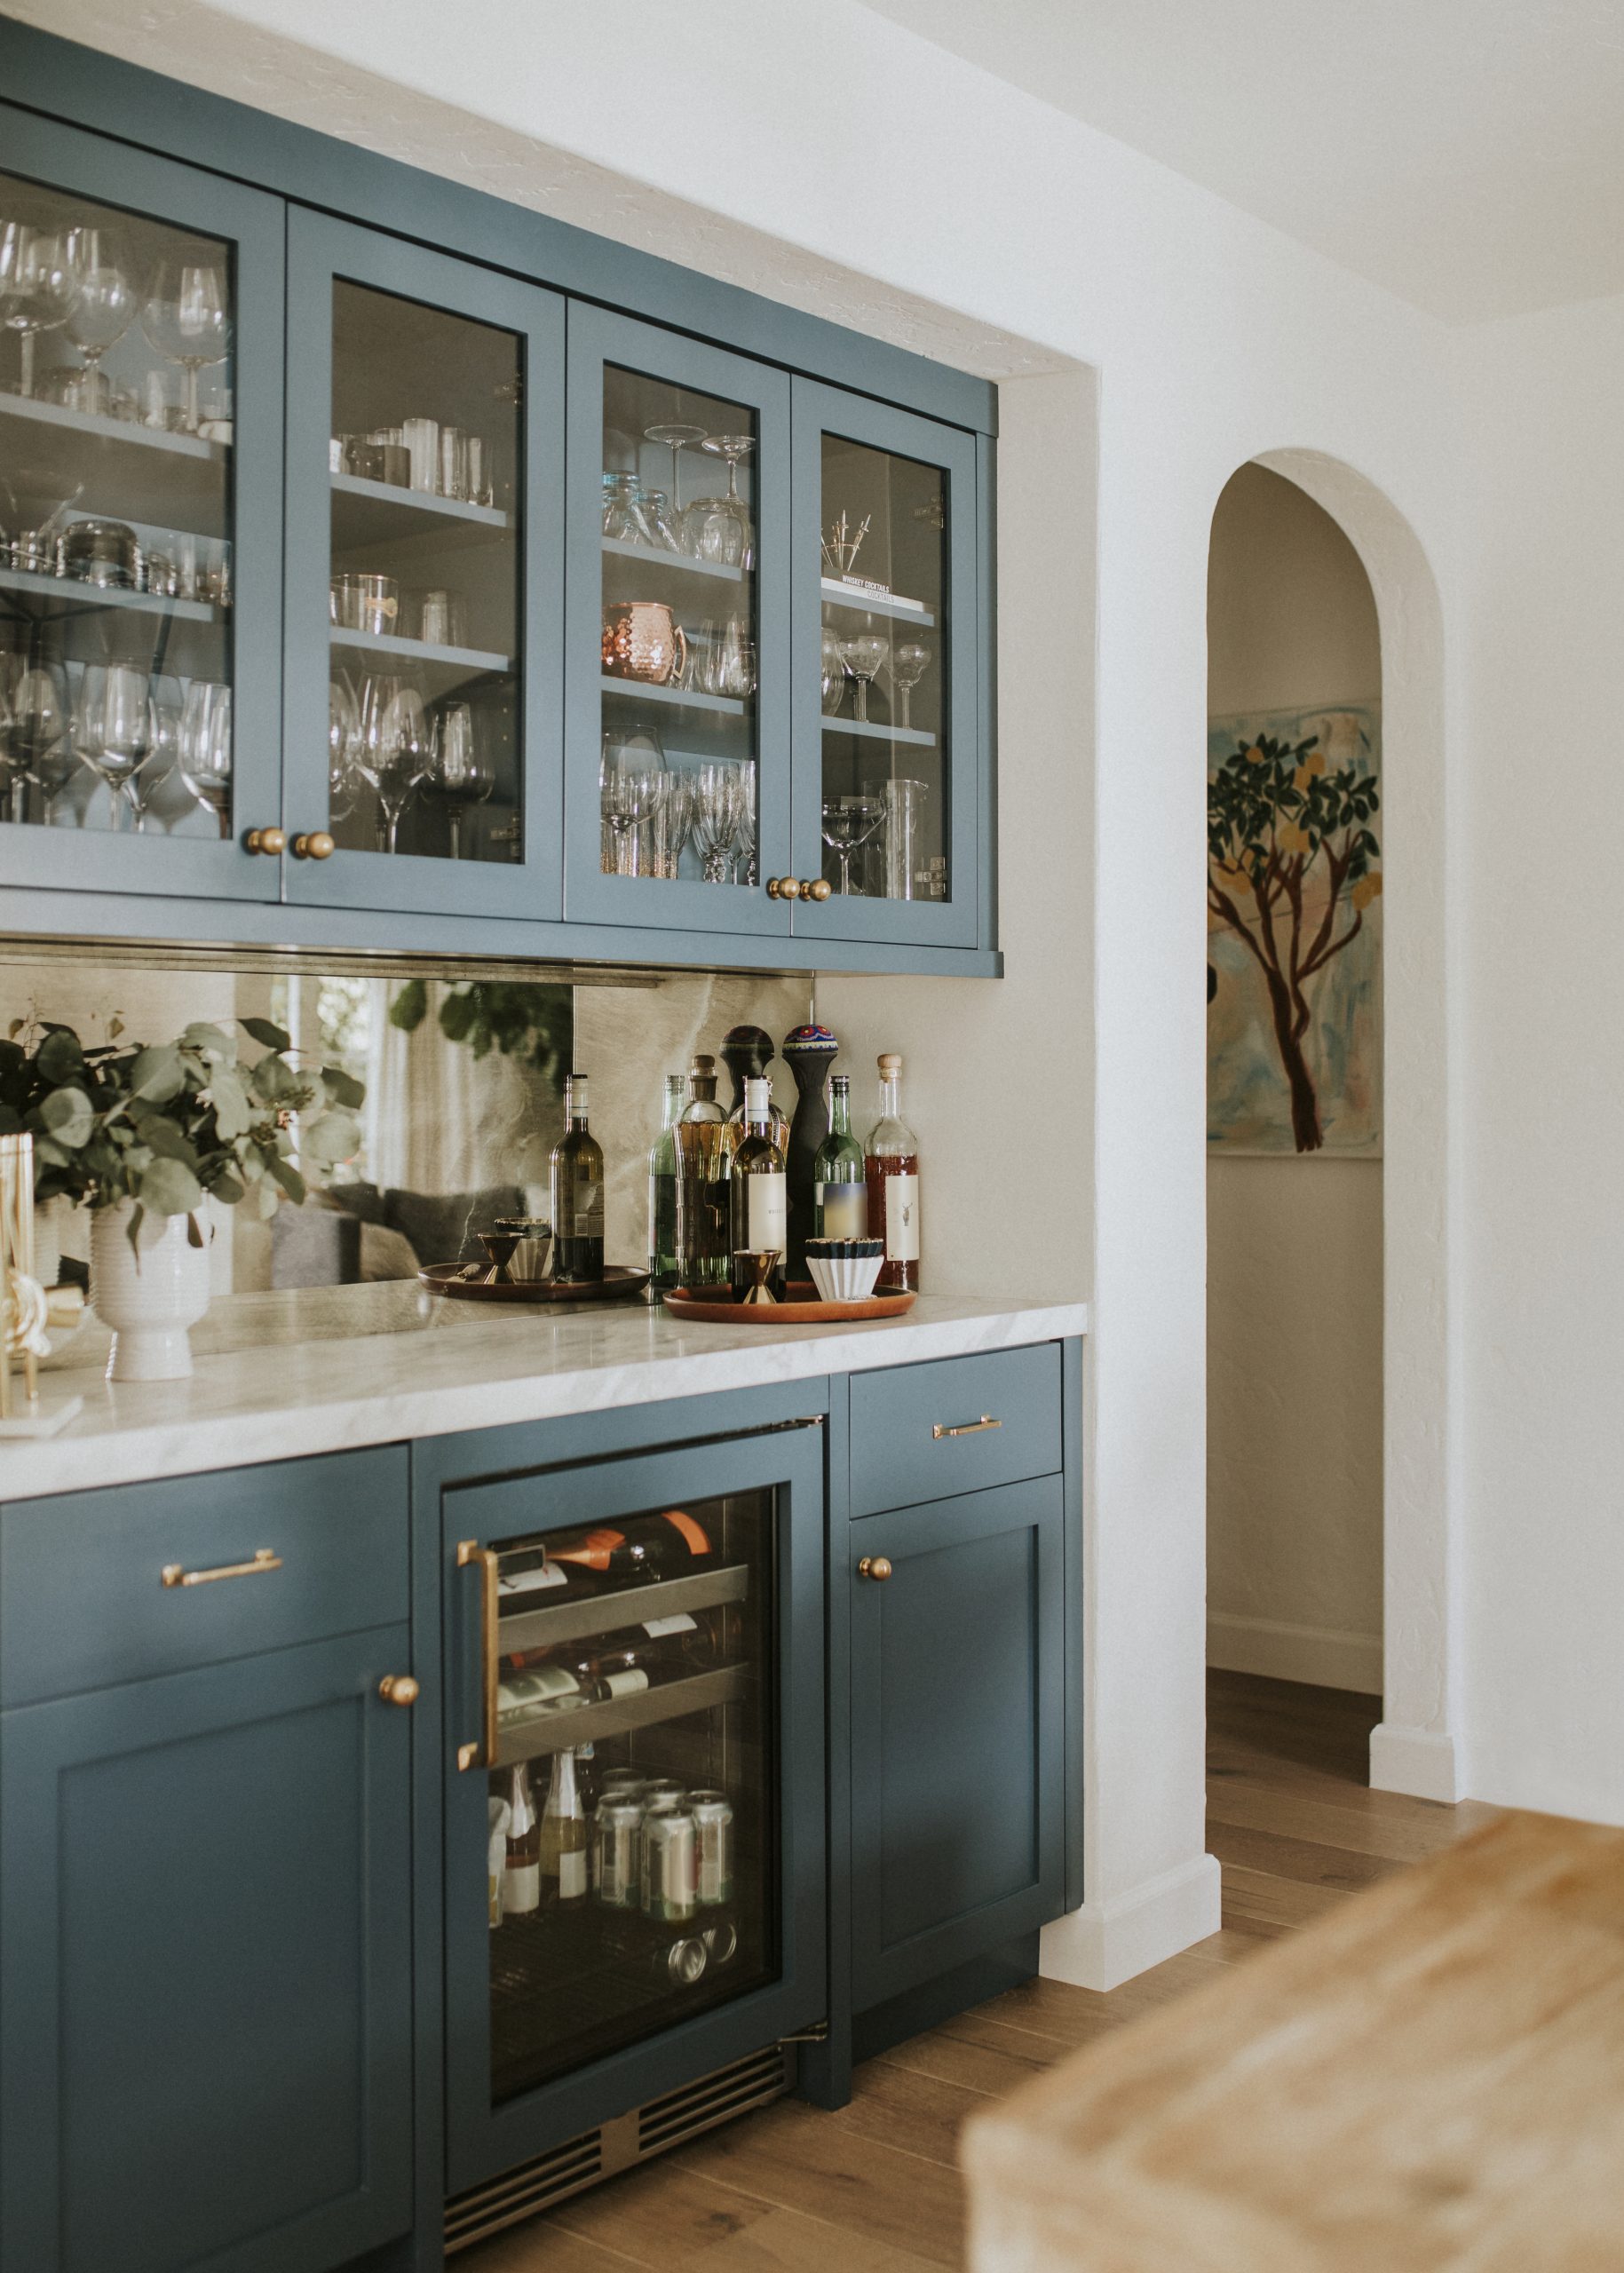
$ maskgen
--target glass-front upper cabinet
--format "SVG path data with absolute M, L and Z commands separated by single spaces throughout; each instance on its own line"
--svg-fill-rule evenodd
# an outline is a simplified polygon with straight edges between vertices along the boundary
M 796 931 L 808 936 L 948 946 L 974 945 L 978 920 L 977 449 L 971 434 L 810 382 L 795 383 L 796 466 Z
M 562 525 L 563 305 L 554 296 L 436 253 L 297 210 L 289 215 L 289 384 L 286 815 L 289 897 L 371 907 L 556 918 L 560 911 L 558 733 Z
M 208 176 L 20 114 L 0 111 L 0 875 L 13 883 L 141 892 L 275 895 L 276 879 L 237 842 L 244 804 L 277 797 L 280 675 L 274 622 L 280 565 L 281 205 Z
M 571 919 L 725 932 L 787 930 L 788 905 L 773 890 L 789 860 L 788 378 L 772 368 L 574 303 L 570 306 L 570 496 L 566 825 L 569 851 L 566 907 Z
M 570 2095 L 596 2082 L 619 2110 L 666 2088 L 655 2072 L 641 2088 L 636 2063 L 671 2030 L 713 2024 L 717 2063 L 821 2010 L 817 1921 L 821 1889 L 820 1441 L 815 1426 L 508 1481 L 448 1498 L 472 1501 L 479 1537 L 459 1539 L 448 1584 L 480 1598 L 476 1683 L 452 1673 L 453 1756 L 448 1831 L 448 1962 L 454 2186 L 543 2144 L 533 2127 L 551 2087 Z

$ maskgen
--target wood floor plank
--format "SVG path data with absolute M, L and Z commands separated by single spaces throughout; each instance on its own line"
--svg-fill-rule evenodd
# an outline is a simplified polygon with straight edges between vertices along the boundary
M 598 2244 L 558 2229 L 545 2215 L 532 2219 L 459 2255 L 453 2261 L 460 2273 L 628 2273 L 631 2261 Z
M 773 2209 L 704 2260 L 706 2273 L 927 2273 L 930 2261 L 846 2226 L 838 2228 L 796 2212 Z
M 1381 1858 L 1287 1836 L 1246 1830 L 1216 1822 L 1208 1826 L 1208 1849 L 1226 1868 L 1234 1865 L 1314 1887 L 1329 1887 L 1344 1892 L 1374 1884 L 1400 1866 Z
M 1225 1921 L 1243 1929 L 1257 1923 L 1283 1930 L 1303 1926 L 1351 1898 L 1351 1893 L 1330 1887 L 1309 1885 L 1231 1864 L 1224 1868 L 1223 1898 Z
M 956 2171 L 958 2134 L 967 2117 L 986 2103 L 989 2095 L 984 2091 L 936 2077 L 912 2067 L 877 2059 L 865 2063 L 854 2072 L 852 2101 L 835 2119 L 847 2130 L 889 2150 L 899 2150 Z
M 976 2025 L 973 2015 L 971 2030 L 963 2032 L 949 2024 L 926 2032 L 881 2055 L 893 2065 L 988 2096 L 1001 2095 L 1060 2056 L 1069 2048 L 1054 2039 L 984 2023 Z
M 769 2214 L 764 2206 L 744 2196 L 729 2194 L 663 2158 L 569 2198 L 547 2214 L 547 2222 L 559 2230 L 612 2249 L 636 2264 L 657 2269 L 711 2263 L 711 2253 Z

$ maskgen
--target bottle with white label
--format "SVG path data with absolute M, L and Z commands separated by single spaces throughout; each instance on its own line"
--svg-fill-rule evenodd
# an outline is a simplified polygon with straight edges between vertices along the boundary
M 757 1283 L 755 1272 L 740 1257 L 771 1251 L 778 1257 L 765 1283 L 774 1300 L 783 1300 L 788 1231 L 785 1154 L 773 1138 L 769 1088 L 764 1078 L 750 1077 L 745 1082 L 745 1131 L 734 1153 L 730 1188 L 730 1215 L 733 1290 L 737 1300 Z
M 857 1239 L 867 1237 L 866 1172 L 863 1149 L 852 1134 L 850 1117 L 850 1076 L 836 1073 L 831 1080 L 830 1129 L 817 1151 L 814 1165 L 814 1236 L 822 1239 Z
M 865 1162 L 867 1190 L 867 1235 L 883 1242 L 883 1255 L 876 1285 L 878 1292 L 918 1292 L 920 1286 L 920 1183 L 917 1138 L 900 1113 L 901 1056 L 889 1051 L 879 1056 L 880 1115 L 867 1140 Z
M 541 1830 L 527 1768 L 522 1762 L 511 1768 L 502 1794 L 509 1808 L 502 1891 L 502 1910 L 504 1916 L 523 1915 L 538 1910 L 541 1897 Z
M 554 1754 L 550 1788 L 541 1818 L 539 1857 L 541 1880 L 546 1894 L 562 1905 L 585 1901 L 588 1887 L 588 1831 L 586 1815 L 578 1787 L 574 1752 L 565 1749 Z

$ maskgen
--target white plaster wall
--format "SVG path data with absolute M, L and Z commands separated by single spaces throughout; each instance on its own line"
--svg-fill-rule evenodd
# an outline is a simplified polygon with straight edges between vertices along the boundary
M 1089 1424 L 1087 1905 L 1045 1939 L 1045 1967 L 1106 1985 L 1216 1924 L 1216 1867 L 1203 1855 L 1205 1009 L 1200 998 L 1205 574 L 1212 506 L 1235 466 L 1270 449 L 1315 449 L 1363 476 L 1397 508 L 1455 608 L 1453 541 L 1460 486 L 1448 337 L 1440 326 L 1150 162 L 843 0 L 804 12 L 731 0 L 640 0 L 608 22 L 592 0 L 519 12 L 505 0 L 388 0 L 338 12 L 321 0 L 236 0 L 213 12 L 170 0 L 131 11 L 102 0 L 12 0 L 17 12 L 471 178 L 993 373 L 1085 364 L 1098 376 L 1097 427 L 1080 413 L 1053 446 L 1061 488 L 1097 463 L 1091 605 L 1063 585 L 1018 717 L 1002 741 L 1006 896 L 1004 1010 L 967 1053 L 960 990 L 922 991 L 903 1046 L 916 1065 L 955 1065 L 951 1097 L 920 1115 L 939 1193 L 1017 1186 L 997 1246 L 996 1281 L 1042 1288 L 1092 1264 Z M 1002 512 L 1003 592 L 1040 589 L 1060 538 L 1037 479 Z M 1416 1715 L 1447 1718 L 1452 1693 L 1439 1667 L 1445 1605 L 1435 1598 L 1417 1628 Z M 1069 855 L 1041 922 L 1022 923 L 1018 893 Z M 1079 1120 L 1050 1111 L 1050 1087 L 1070 1061 L 1084 1065 Z M 659 99 L 628 102 L 627 56 L 659 57 Z M 1417 1519 L 1440 1523 L 1436 1466 L 1416 1455 Z M 967 1256 L 989 1247 L 978 1216 L 955 1228 Z M 717 112 L 718 58 L 725 58 L 725 132 L 695 131 Z M 1444 1429 L 1432 1406 L 1412 1432 L 1430 1448 Z M 1444 920 L 1437 877 L 1413 903 Z M 1415 969 L 1438 981 L 1430 933 Z M 293 55 L 274 36 L 309 42 L 321 59 Z M 1011 1060 L 996 1045 L 1003 1030 L 1023 1037 Z
M 1208 1655 L 1210 1665 L 1379 1693 L 1382 1676 L 1382 1161 L 1335 1156 L 1247 1158 L 1214 1151 L 1208 1159 Z M 1226 485 L 1214 515 L 1208 575 L 1208 708 L 1212 716 L 1381 699 L 1381 659 L 1374 598 L 1353 546 L 1329 516 L 1295 485 L 1260 466 L 1245 466 Z

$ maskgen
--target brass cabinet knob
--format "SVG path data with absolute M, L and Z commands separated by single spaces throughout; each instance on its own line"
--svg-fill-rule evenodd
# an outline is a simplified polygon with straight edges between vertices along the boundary
M 793 876 L 770 877 L 767 881 L 768 898 L 788 901 L 793 901 L 800 896 L 802 890 L 801 882 Z
M 323 830 L 312 833 L 295 835 L 290 847 L 295 858 L 321 860 L 330 856 L 336 848 L 336 841 L 331 835 Z
M 889 1558 L 882 1556 L 865 1556 L 860 1560 L 857 1568 L 859 1576 L 880 1582 L 889 1580 L 892 1573 L 892 1565 Z
M 287 848 L 288 839 L 284 831 L 277 827 L 250 829 L 244 838 L 245 850 L 251 854 L 261 854 L 273 857 L 281 855 Z
M 819 903 L 824 902 L 831 896 L 833 888 L 831 882 L 821 877 L 804 882 L 801 888 L 803 898 Z
M 383 1677 L 378 1685 L 378 1694 L 384 1703 L 408 1708 L 416 1701 L 420 1694 L 420 1684 L 414 1676 L 406 1675 Z

